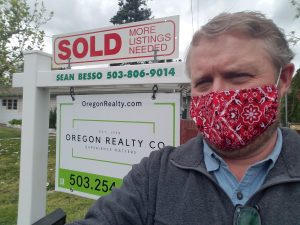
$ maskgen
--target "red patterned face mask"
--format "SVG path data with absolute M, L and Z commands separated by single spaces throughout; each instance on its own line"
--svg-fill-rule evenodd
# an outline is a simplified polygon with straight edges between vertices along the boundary
M 217 149 L 227 151 L 235 151 L 247 145 L 266 130 L 277 118 L 278 110 L 278 92 L 275 85 L 273 85 L 247 89 L 223 91 L 219 92 L 212 92 L 205 95 L 192 97 L 190 110 L 190 114 L 198 127 L 199 131 L 208 142 L 214 145 Z

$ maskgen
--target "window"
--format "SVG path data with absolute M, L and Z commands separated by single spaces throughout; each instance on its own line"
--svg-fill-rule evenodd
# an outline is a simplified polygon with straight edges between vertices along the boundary
M 2 102 L 2 106 L 6 106 L 6 109 L 9 110 L 17 110 L 18 106 L 18 100 L 16 99 L 3 99 Z
M 12 109 L 12 99 L 8 99 L 7 104 L 7 109 Z
M 16 110 L 17 108 L 17 99 L 14 99 L 13 102 L 13 109 Z

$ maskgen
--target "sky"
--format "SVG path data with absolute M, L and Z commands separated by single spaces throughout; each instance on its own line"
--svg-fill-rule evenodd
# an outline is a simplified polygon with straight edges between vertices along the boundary
M 151 8 L 153 17 L 156 18 L 178 15 L 180 16 L 179 41 L 179 58 L 184 59 L 187 48 L 193 34 L 198 28 L 205 24 L 208 20 L 222 12 L 234 12 L 248 10 L 255 11 L 259 11 L 263 13 L 269 18 L 273 19 L 278 26 L 283 29 L 287 36 L 293 30 L 300 36 L 300 19 L 295 19 L 296 10 L 289 2 L 289 0 L 146 0 L 149 8 Z M 46 46 L 44 51 L 48 53 L 52 53 L 52 36 L 55 35 L 113 26 L 109 21 L 111 17 L 115 15 L 118 10 L 118 0 L 43 0 L 44 4 L 48 11 L 54 11 L 54 16 L 47 24 L 42 27 L 46 33 Z M 296 54 L 294 61 L 296 69 L 300 68 L 300 40 L 297 45 L 291 47 Z M 36 0 L 27 0 L 28 4 L 32 6 Z

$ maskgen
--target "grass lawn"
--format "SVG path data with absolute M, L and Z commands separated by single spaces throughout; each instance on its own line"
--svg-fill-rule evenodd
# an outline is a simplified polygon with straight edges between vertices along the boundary
M 20 138 L 21 134 L 20 130 L 19 129 L 15 129 L 6 127 L 0 126 L 0 140 L 6 138 Z
M 0 225 L 15 225 L 17 222 L 18 200 L 19 178 L 20 154 L 20 131 L 17 129 L 4 127 L 0 126 L 0 200 Z M 55 137 L 49 137 L 48 160 L 48 170 L 47 203 L 47 214 L 58 208 L 62 208 L 67 214 L 67 222 L 69 222 L 83 218 L 87 210 L 95 201 L 93 200 L 79 197 L 65 193 L 56 192 L 54 191 L 55 181 Z

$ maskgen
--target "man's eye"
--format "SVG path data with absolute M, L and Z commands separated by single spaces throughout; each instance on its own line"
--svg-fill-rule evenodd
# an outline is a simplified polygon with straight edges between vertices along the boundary
M 235 82 L 240 82 L 247 81 L 250 77 L 251 79 L 251 75 L 246 73 L 240 73 L 232 75 L 226 78 L 229 79 Z
M 206 79 L 208 80 L 201 80 L 195 83 L 194 88 L 197 88 L 197 90 L 203 92 L 203 91 L 207 91 L 210 87 L 212 83 L 212 80 Z
M 244 73 L 240 73 L 236 75 L 239 77 L 248 77 L 252 75 L 245 73 Z
M 196 84 L 199 85 L 205 85 L 203 84 L 211 83 L 211 81 L 209 80 L 203 80 L 201 81 L 200 81 Z

